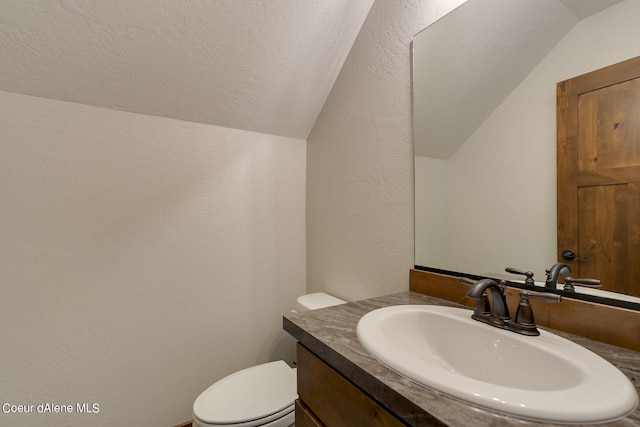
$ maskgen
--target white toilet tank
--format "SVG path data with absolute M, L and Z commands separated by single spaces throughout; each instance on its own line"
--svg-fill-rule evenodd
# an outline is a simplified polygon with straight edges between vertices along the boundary
M 312 310 L 344 304 L 347 302 L 340 299 L 322 292 L 317 292 L 319 293 L 314 293 L 303 295 L 297 298 L 296 305 L 296 311 L 300 313 Z

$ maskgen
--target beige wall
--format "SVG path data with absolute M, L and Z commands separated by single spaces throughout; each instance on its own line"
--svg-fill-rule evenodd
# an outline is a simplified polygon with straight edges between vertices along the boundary
M 307 167 L 307 282 L 310 291 L 322 290 L 343 298 L 353 300 L 408 289 L 408 273 L 413 264 L 413 151 L 411 135 L 410 46 L 413 35 L 463 1 L 459 0 L 423 1 L 386 0 L 375 2 L 308 140 Z
M 281 329 L 281 315 L 294 306 L 296 296 L 305 292 L 305 141 L 0 92 L 0 280 L 2 284 L 0 338 L 2 357 L 0 364 L 0 404 L 60 404 L 99 403 L 99 414 L 0 415 L 0 425 L 95 426 L 168 426 L 190 419 L 193 400 L 204 389 L 224 375 L 256 363 L 292 355 L 291 340 Z
M 450 213 L 447 207 L 449 203 L 449 161 L 421 156 L 416 156 L 414 165 L 415 183 L 414 211 L 415 215 L 414 225 L 415 235 L 424 237 L 415 239 L 415 265 L 426 266 L 441 268 L 449 267 L 449 261 L 456 258 L 449 255 L 450 240 L 449 217 Z

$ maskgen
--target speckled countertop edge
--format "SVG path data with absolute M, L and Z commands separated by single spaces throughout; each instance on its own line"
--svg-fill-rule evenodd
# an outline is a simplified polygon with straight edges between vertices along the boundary
M 558 426 L 563 424 L 542 423 L 538 421 L 529 421 L 516 417 L 479 408 L 418 384 L 392 371 L 373 358 L 361 345 L 356 335 L 356 325 L 363 315 L 373 310 L 391 305 L 424 304 L 463 307 L 449 301 L 410 291 L 354 302 L 299 314 L 292 313 L 284 316 L 282 325 L 286 331 L 384 407 L 412 426 L 433 425 L 493 427 L 502 426 Z M 559 331 L 551 331 L 585 347 L 607 360 L 620 369 L 632 382 L 640 395 L 640 353 Z M 598 425 L 622 427 L 640 426 L 640 407 L 623 420 Z

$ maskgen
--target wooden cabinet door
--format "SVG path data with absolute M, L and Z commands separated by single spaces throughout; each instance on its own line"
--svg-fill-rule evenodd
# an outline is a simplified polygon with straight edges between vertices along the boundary
M 557 158 L 558 260 L 570 265 L 573 277 L 596 278 L 602 280 L 602 289 L 640 296 L 640 56 L 557 84 Z M 562 252 L 568 249 L 581 256 L 571 261 L 562 258 Z
M 296 425 L 300 419 L 304 425 L 312 426 L 316 423 L 325 425 L 329 427 L 402 427 L 406 425 L 366 395 L 354 385 L 302 345 L 297 344 L 297 357 L 298 367 L 297 374 L 298 394 L 302 404 L 298 406 L 296 416 Z M 312 415 L 302 413 L 299 411 L 306 408 Z M 429 425 L 441 425 L 438 421 Z

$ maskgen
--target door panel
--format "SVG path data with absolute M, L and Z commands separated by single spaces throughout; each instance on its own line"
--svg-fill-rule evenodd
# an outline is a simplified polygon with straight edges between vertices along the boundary
M 578 134 L 579 148 L 578 153 L 579 171 L 595 171 L 640 165 L 640 144 L 634 143 L 640 134 L 640 120 L 636 120 L 640 113 L 640 103 L 637 96 L 640 91 L 640 79 L 634 79 L 578 95 Z
M 640 56 L 557 84 L 558 156 L 558 260 L 563 250 L 570 249 L 587 258 L 577 258 L 569 263 L 575 277 L 597 278 L 603 282 L 603 289 L 640 296 Z
M 593 186 L 579 188 L 579 246 L 578 253 L 587 258 L 580 260 L 580 275 L 586 277 L 600 278 L 603 282 L 602 289 L 620 292 L 628 294 L 634 292 L 632 284 L 634 277 L 638 277 L 638 268 L 640 257 L 638 241 L 629 238 L 633 234 L 633 229 L 637 230 L 639 221 L 633 221 L 640 212 L 640 200 L 637 183 L 628 184 Z

